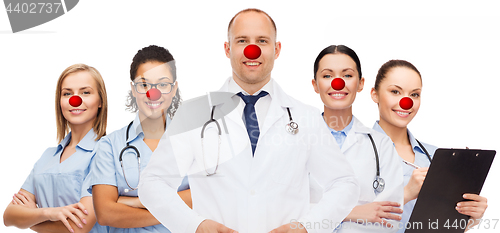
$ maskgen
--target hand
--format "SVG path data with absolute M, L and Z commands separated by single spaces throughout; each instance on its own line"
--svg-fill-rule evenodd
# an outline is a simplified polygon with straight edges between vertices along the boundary
M 147 208 L 143 206 L 138 197 L 137 197 L 119 196 L 117 202 L 134 208 L 140 208 L 145 209 Z
M 21 205 L 30 208 L 37 208 L 36 203 L 36 201 L 25 192 L 21 190 L 17 193 L 14 194 L 12 203 L 15 205 Z
M 470 220 L 471 219 L 475 221 L 468 221 L 467 230 L 473 227 L 478 224 L 479 224 L 481 218 L 482 218 L 487 207 L 487 198 L 474 194 L 472 194 L 468 193 L 463 195 L 463 199 L 467 199 L 472 201 L 465 201 L 457 203 L 457 207 L 456 208 L 459 213 L 470 216 Z
M 81 221 L 83 224 L 87 224 L 85 217 L 88 213 L 85 207 L 82 203 L 79 202 L 74 204 L 66 206 L 61 207 L 49 208 L 44 209 L 44 215 L 51 221 L 61 221 L 66 227 L 70 232 L 75 232 L 74 231 L 68 221 L 68 218 L 76 224 L 79 228 L 83 228 Z
M 198 227 L 196 231 L 196 233 L 239 233 L 217 222 L 210 220 L 206 219 L 208 220 L 204 220 Z
M 400 204 L 396 202 L 384 201 L 380 202 L 374 202 L 362 205 L 355 206 L 349 214 L 345 220 L 351 220 L 352 222 L 356 222 L 360 220 L 368 222 L 373 222 L 373 223 L 377 222 L 388 227 L 394 227 L 388 222 L 382 218 L 397 220 L 401 220 L 401 216 L 392 213 L 402 214 L 403 210 L 399 208 Z
M 307 233 L 307 231 L 303 225 L 299 223 L 295 222 L 293 222 L 281 226 L 275 229 L 268 233 Z
M 407 202 L 417 198 L 424 180 L 428 170 L 427 166 L 423 168 L 415 169 L 413 172 L 411 177 L 408 183 L 404 188 L 404 203 L 406 204 Z

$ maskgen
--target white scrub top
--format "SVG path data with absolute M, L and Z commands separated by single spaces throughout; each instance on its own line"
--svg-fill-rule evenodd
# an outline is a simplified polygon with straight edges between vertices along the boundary
M 278 84 L 271 78 L 272 86 L 268 110 L 263 125 L 259 121 L 260 135 L 253 157 L 247 130 L 242 119 L 244 103 L 233 91 L 232 101 L 239 101 L 239 106 L 218 121 L 223 131 L 228 130 L 227 141 L 222 141 L 220 157 L 225 159 L 231 150 L 223 150 L 229 142 L 235 155 L 228 161 L 219 163 L 217 173 L 207 177 L 203 164 L 200 137 L 201 127 L 181 134 L 165 136 L 155 151 L 150 164 L 141 176 L 139 194 L 141 201 L 159 221 L 166 225 L 175 233 L 194 233 L 201 222 L 205 219 L 211 219 L 241 233 L 251 233 L 268 232 L 282 225 L 296 221 L 303 222 L 309 233 L 315 232 L 330 233 L 347 215 L 357 202 L 359 191 L 353 170 L 341 152 L 333 137 L 325 126 L 318 110 L 302 103 L 285 94 Z M 194 209 L 189 209 L 175 193 L 175 188 L 181 179 L 180 170 L 188 171 Z M 322 201 L 310 210 L 309 173 L 319 178 L 319 182 L 325 191 Z M 294 135 L 288 133 L 285 126 L 289 123 L 288 106 L 293 119 L 299 126 L 299 132 Z M 229 87 L 234 80 L 230 77 L 219 91 L 226 92 L 231 91 Z M 198 167 L 201 163 L 201 169 L 194 174 L 181 165 L 185 164 L 192 167 Z M 183 163 L 177 163 L 177 158 L 184 158 Z M 214 143 L 213 154 L 218 150 Z
M 363 125 L 354 115 L 351 123 L 352 127 L 348 132 L 341 149 L 354 171 L 360 187 L 360 193 L 357 205 L 361 205 L 374 202 L 387 201 L 398 202 L 402 206 L 404 202 L 404 197 L 403 172 L 400 165 L 399 167 L 400 159 L 391 140 L 388 136 L 378 132 Z M 384 227 L 379 224 L 367 223 L 364 219 L 365 224 L 361 224 L 353 222 L 344 222 L 338 228 L 336 232 L 350 233 L 375 232 L 396 232 L 397 228 L 390 228 Z M 372 137 L 378 151 L 380 167 L 380 177 L 384 179 L 385 183 L 385 187 L 383 191 L 379 193 L 374 190 L 373 185 L 376 175 L 377 167 L 375 154 L 372 143 L 368 136 L 369 133 Z M 312 197 L 317 196 L 317 184 L 312 178 L 311 183 Z M 396 227 L 399 221 L 392 220 L 387 220 Z M 311 199 L 313 203 L 318 201 Z
M 88 176 L 91 162 L 95 154 L 94 147 L 97 143 L 95 140 L 96 136 L 92 128 L 77 145 L 75 153 L 61 163 L 60 162 L 60 156 L 71 139 L 71 132 L 65 137 L 57 147 L 48 148 L 36 163 L 30 174 L 21 188 L 35 195 L 36 201 L 39 208 L 58 207 L 65 206 L 79 202 L 81 198 L 91 196 L 87 189 L 90 177 Z M 101 226 L 96 222 L 94 226 L 90 232 L 95 233 L 107 232 L 107 227 Z
M 422 148 L 421 148 L 416 139 L 408 129 L 409 140 L 413 151 L 415 155 L 415 159 L 414 163 L 420 167 L 430 167 L 430 162 L 427 156 Z M 398 233 L 402 233 L 405 232 L 407 222 L 408 222 L 414 207 L 417 199 L 414 199 L 405 204 L 403 209 L 402 220 L 400 221 Z M 403 169 L 404 185 L 407 185 L 411 177 L 414 168 L 404 163 L 402 158 L 399 156 L 400 165 Z M 421 142 L 429 154 L 432 159 L 435 152 L 438 148 L 432 145 Z M 377 122 L 374 124 L 373 129 L 384 134 L 386 134 Z
M 90 185 L 86 187 L 91 191 L 93 185 L 98 185 L 102 184 L 116 186 L 118 190 L 119 196 L 126 196 L 137 197 L 137 190 L 127 192 L 123 191 L 130 188 L 125 181 L 123 172 L 119 160 L 121 150 L 125 147 L 127 142 L 137 148 L 140 152 L 141 172 L 145 169 L 152 155 L 152 151 L 143 140 L 144 136 L 138 114 L 137 113 L 129 132 L 129 137 L 126 141 L 126 131 L 128 125 L 106 136 L 102 137 L 97 146 L 96 157 L 92 165 L 91 180 Z M 129 184 L 134 188 L 138 186 L 139 180 L 138 162 L 136 152 L 132 149 L 127 149 L 123 154 L 123 168 L 126 173 L 126 177 Z M 153 232 L 170 233 L 170 231 L 162 225 L 157 225 L 139 228 L 119 228 L 109 227 L 111 232 L 125 232 L 129 233 L 144 232 Z M 185 178 L 178 191 L 190 188 Z M 168 128 L 171 119 L 167 117 L 166 124 Z

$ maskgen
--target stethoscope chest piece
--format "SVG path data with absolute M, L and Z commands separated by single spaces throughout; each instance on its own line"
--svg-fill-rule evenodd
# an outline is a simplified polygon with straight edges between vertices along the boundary
M 369 138 L 372 144 L 375 156 L 376 162 L 376 176 L 374 181 L 373 182 L 373 188 L 376 192 L 380 193 L 384 190 L 385 186 L 385 182 L 383 178 L 380 177 L 380 171 L 379 158 L 376 146 L 371 134 L 368 133 L 367 135 Z
M 287 110 L 289 117 L 289 122 L 286 126 L 286 131 L 291 134 L 294 135 L 298 133 L 299 131 L 298 125 L 297 123 L 293 121 L 290 111 L 290 110 L 287 106 Z
M 385 183 L 384 179 L 379 176 L 377 176 L 373 183 L 373 187 L 376 191 L 380 193 L 381 192 L 383 191 L 385 187 Z
M 292 122 L 289 122 L 286 126 L 286 128 L 287 132 L 288 132 L 293 135 L 297 134 L 299 132 L 298 125 L 296 122 L 290 121 Z

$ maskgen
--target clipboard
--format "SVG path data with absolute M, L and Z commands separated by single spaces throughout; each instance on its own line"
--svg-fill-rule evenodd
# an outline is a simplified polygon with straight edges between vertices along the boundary
M 479 194 L 482 188 L 496 153 L 496 151 L 490 150 L 450 149 L 438 149 L 435 153 L 432 161 L 421 189 L 412 214 L 406 226 L 406 233 L 411 233 L 415 232 L 424 233 L 459 232 L 463 233 L 469 220 L 469 216 L 461 214 L 455 209 L 457 203 L 466 200 L 461 196 L 465 193 Z

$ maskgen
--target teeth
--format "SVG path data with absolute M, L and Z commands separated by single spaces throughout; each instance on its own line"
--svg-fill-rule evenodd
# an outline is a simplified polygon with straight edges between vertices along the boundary
M 334 93 L 336 94 L 331 94 L 331 96 L 336 97 L 341 97 L 345 95 L 346 94 L 338 93 Z
M 70 110 L 70 112 L 75 112 L 76 113 L 83 112 L 83 110 Z
M 411 113 L 407 112 L 396 111 L 397 114 L 402 115 L 408 115 Z
M 245 64 L 249 66 L 256 66 L 260 64 L 257 62 L 246 62 Z
M 146 102 L 147 105 L 155 107 L 159 106 L 161 103 L 152 103 Z

